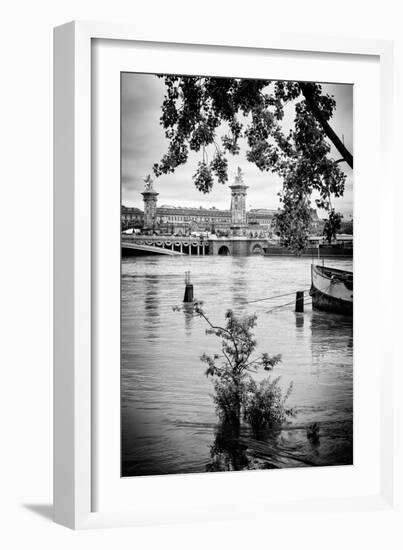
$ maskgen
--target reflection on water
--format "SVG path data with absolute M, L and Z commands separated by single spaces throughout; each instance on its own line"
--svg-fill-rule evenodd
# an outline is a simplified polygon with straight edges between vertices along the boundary
M 303 313 L 295 313 L 295 320 L 296 334 L 298 334 L 303 335 L 304 321 L 305 316 L 304 315 Z
M 310 260 L 306 258 L 234 257 L 161 257 L 124 257 L 122 264 L 122 357 L 121 372 L 122 406 L 122 475 L 140 475 L 338 464 L 352 464 L 353 364 L 353 338 L 352 319 L 341 316 L 312 311 L 308 304 L 303 315 L 294 313 L 292 304 L 284 308 L 276 308 L 292 300 L 293 296 L 251 303 L 262 298 L 308 289 L 310 284 Z M 204 376 L 205 367 L 199 359 L 203 352 L 216 353 L 219 344 L 217 337 L 205 334 L 206 326 L 202 319 L 193 317 L 189 311 L 174 312 L 171 307 L 182 303 L 184 290 L 184 273 L 190 269 L 196 298 L 202 300 L 209 318 L 218 324 L 223 322 L 226 309 L 231 308 L 239 314 L 258 314 L 258 323 L 255 331 L 259 352 L 282 353 L 282 362 L 277 369 L 284 389 L 293 381 L 294 387 L 288 405 L 297 408 L 297 416 L 276 432 L 252 433 L 247 426 L 242 426 L 239 433 L 218 424 L 211 395 L 213 391 L 211 381 Z M 351 260 L 334 260 L 329 265 L 351 270 Z M 310 436 L 309 427 L 316 423 L 318 427 L 318 439 Z
M 194 317 L 193 310 L 193 306 L 190 302 L 189 304 L 184 304 L 183 306 L 183 310 L 185 322 L 185 334 L 188 338 L 191 334 L 191 331 Z
M 240 441 L 240 430 L 234 427 L 226 425 L 219 425 L 216 430 L 214 442 L 210 450 L 211 461 L 206 466 L 206 471 L 214 472 L 223 471 L 234 471 L 250 469 L 250 460 L 247 453 L 248 446 Z

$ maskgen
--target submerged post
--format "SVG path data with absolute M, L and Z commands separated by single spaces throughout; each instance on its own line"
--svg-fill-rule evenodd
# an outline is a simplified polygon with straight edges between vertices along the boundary
M 184 300 L 182 300 L 186 303 L 193 302 L 193 284 L 191 284 L 190 279 L 190 271 L 186 271 L 185 274 L 185 289 Z
M 304 311 L 304 291 L 297 291 L 296 293 L 295 312 L 299 312 L 303 313 Z

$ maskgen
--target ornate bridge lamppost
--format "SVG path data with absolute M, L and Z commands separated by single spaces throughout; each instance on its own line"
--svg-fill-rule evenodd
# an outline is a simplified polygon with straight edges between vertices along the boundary
M 143 180 L 145 184 L 144 190 L 141 194 L 143 195 L 144 207 L 144 231 L 149 232 L 155 229 L 157 209 L 157 198 L 159 193 L 154 190 L 153 185 L 153 180 L 149 174 Z
M 244 184 L 242 171 L 240 167 L 238 167 L 234 183 L 233 185 L 229 186 L 232 192 L 231 199 L 231 223 L 232 221 L 231 230 L 234 235 L 242 235 L 242 229 L 247 225 L 246 208 L 246 192 L 249 187 Z

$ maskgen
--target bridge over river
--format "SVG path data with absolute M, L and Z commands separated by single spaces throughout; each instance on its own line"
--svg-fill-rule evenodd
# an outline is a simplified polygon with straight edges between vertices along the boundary
M 121 240 L 122 251 L 133 251 L 134 254 L 150 254 L 179 255 L 222 255 L 245 256 L 255 254 L 265 254 L 267 250 L 268 244 L 267 240 L 262 238 L 236 237 L 219 237 L 213 238 L 191 237 L 150 236 L 130 234 L 122 234 L 122 242 Z

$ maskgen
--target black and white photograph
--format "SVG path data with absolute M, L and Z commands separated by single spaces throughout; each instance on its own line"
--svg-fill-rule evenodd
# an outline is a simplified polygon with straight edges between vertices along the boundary
M 193 75 L 144 74 L 121 72 L 121 477 L 350 465 L 353 461 L 353 84 L 229 78 Z
M 397 2 L 388 1 L 369 7 L 363 0 L 328 4 L 314 0 L 277 3 L 252 0 L 246 4 L 208 0 L 199 5 L 180 0 L 145 2 L 47 1 L 6 3 L 3 30 L 2 126 L 4 137 L 2 172 L 2 355 L 2 549 L 26 549 L 38 540 L 41 550 L 135 548 L 150 550 L 260 550 L 272 545 L 284 550 L 396 550 L 402 547 L 403 480 L 401 455 L 403 430 L 402 383 L 403 294 L 398 291 L 403 270 L 401 161 L 403 112 L 403 38 Z

